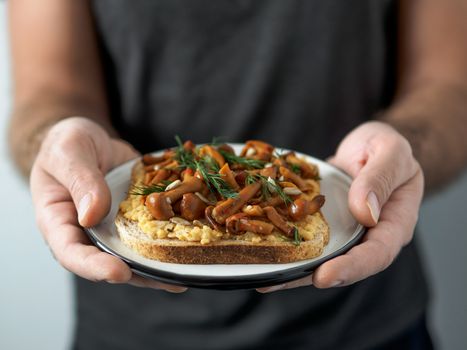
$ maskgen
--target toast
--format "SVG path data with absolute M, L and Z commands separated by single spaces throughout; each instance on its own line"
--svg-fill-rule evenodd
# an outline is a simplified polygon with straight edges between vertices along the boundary
M 168 150 L 160 157 L 146 155 L 132 168 L 132 178 L 128 196 L 121 204 L 115 222 L 121 241 L 127 246 L 144 257 L 165 262 L 184 264 L 255 264 L 286 263 L 313 258 L 321 255 L 329 239 L 330 229 L 320 209 L 325 199 L 319 192 L 318 169 L 290 153 L 282 159 L 261 155 L 265 160 L 238 165 L 232 159 L 257 159 L 251 156 L 253 152 L 243 149 L 241 156 L 231 157 L 224 152 L 215 155 L 216 148 L 208 149 L 210 161 L 217 158 L 219 164 L 208 169 L 213 174 L 223 174 L 216 179 L 231 179 L 219 182 L 223 187 L 209 186 L 210 174 L 202 174 L 206 169 L 191 169 L 183 166 L 185 161 L 180 152 L 191 151 L 197 157 L 203 154 L 203 147 L 195 148 L 189 141 L 174 150 Z M 321 204 L 309 213 L 300 217 L 290 208 L 304 203 L 311 207 L 317 203 Z M 176 197 L 176 188 L 180 193 L 190 180 L 197 185 L 195 196 L 186 191 L 181 199 Z M 298 178 L 281 168 L 291 165 L 296 164 L 297 173 L 306 178 Z M 245 196 L 247 189 L 251 194 L 248 201 L 238 204 Z M 162 169 L 173 169 L 165 173 L 165 181 L 160 180 Z M 265 145 L 271 150 L 271 146 L 261 142 L 258 147 Z M 223 216 L 225 207 L 231 212 Z M 275 161 L 279 166 L 271 165 L 270 160 Z M 196 209 L 196 204 L 202 206 L 202 211 Z M 230 166 L 236 170 L 223 171 Z M 221 191 L 228 188 L 232 193 Z M 260 174 L 271 175 L 266 178 Z
M 329 228 L 321 214 L 317 214 L 320 224 L 317 228 L 316 236 L 313 240 L 302 242 L 297 246 L 289 242 L 277 242 L 263 241 L 256 243 L 244 240 L 225 239 L 205 244 L 174 239 L 153 239 L 142 231 L 138 226 L 137 222 L 127 219 L 120 212 L 117 216 L 115 222 L 121 239 L 123 243 L 144 257 L 170 263 L 191 264 L 255 264 L 286 263 L 313 258 L 322 254 L 323 250 L 329 239 Z

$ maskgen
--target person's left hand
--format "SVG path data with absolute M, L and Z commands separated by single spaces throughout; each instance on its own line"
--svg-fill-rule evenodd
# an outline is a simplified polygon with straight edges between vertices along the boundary
M 386 124 L 374 121 L 363 124 L 346 136 L 339 146 L 335 155 L 328 162 L 346 171 L 353 179 L 349 192 L 348 202 L 350 210 L 357 221 L 369 228 L 361 243 L 354 247 L 345 254 L 329 260 L 316 269 L 312 275 L 285 284 L 256 289 L 263 293 L 309 285 L 324 288 L 349 285 L 375 274 L 387 268 L 394 260 L 402 248 L 411 241 L 416 223 L 423 192 L 424 183 L 423 174 L 419 164 L 413 157 L 411 148 L 407 140 L 393 128 Z

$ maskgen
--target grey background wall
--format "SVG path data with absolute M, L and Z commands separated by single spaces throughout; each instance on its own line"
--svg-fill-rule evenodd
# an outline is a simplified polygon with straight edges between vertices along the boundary
M 0 349 L 48 349 L 52 350 L 66 349 L 72 335 L 73 323 L 73 306 L 71 276 L 54 261 L 35 226 L 33 210 L 26 184 L 18 176 L 8 159 L 6 143 L 6 129 L 11 103 L 11 87 L 7 42 L 5 2 L 0 2 L 0 205 L 0 328 Z M 465 349 L 467 345 L 467 272 L 467 176 L 465 176 L 441 193 L 426 200 L 421 211 L 419 236 L 417 237 L 426 261 L 427 271 L 432 283 L 433 296 L 429 316 L 430 325 L 440 349 Z

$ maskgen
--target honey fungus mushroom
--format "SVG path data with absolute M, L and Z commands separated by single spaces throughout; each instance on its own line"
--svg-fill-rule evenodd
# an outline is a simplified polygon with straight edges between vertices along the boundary
M 241 152 L 240 156 L 245 156 L 260 160 L 266 161 L 270 160 L 274 150 L 273 146 L 265 142 L 256 140 L 251 140 L 246 142 L 245 146 Z
M 245 232 L 251 232 L 256 233 L 262 235 L 267 235 L 272 233 L 274 226 L 267 222 L 257 219 L 253 219 L 244 213 L 238 213 L 231 216 L 226 220 L 226 224 L 227 232 L 234 234 L 237 234 Z
M 166 192 L 153 193 L 147 196 L 145 203 L 153 217 L 158 220 L 168 220 L 175 215 L 171 204 L 179 200 L 184 194 L 198 192 L 202 190 L 205 185 L 202 180 L 195 176 L 186 174 L 184 180 L 177 187 Z
M 323 205 L 325 201 L 325 197 L 322 195 L 316 195 L 311 201 L 301 198 L 296 199 L 293 204 L 289 206 L 288 213 L 292 220 L 297 221 L 303 220 L 307 215 L 311 215 L 317 212 Z

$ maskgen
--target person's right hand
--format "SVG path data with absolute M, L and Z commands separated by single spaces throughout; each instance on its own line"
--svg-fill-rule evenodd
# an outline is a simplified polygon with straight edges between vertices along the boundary
M 52 127 L 45 138 L 32 169 L 30 181 L 32 195 L 38 226 L 53 254 L 60 264 L 68 270 L 86 279 L 94 281 L 106 281 L 112 283 L 128 283 L 138 286 L 162 289 L 172 292 L 183 292 L 186 288 L 160 283 L 134 275 L 126 263 L 116 257 L 101 251 L 90 242 L 80 226 L 89 227 L 95 225 L 108 213 L 111 202 L 111 195 L 104 178 L 107 171 L 139 155 L 129 144 L 121 140 L 113 139 L 97 124 L 86 118 L 74 117 L 65 119 Z

